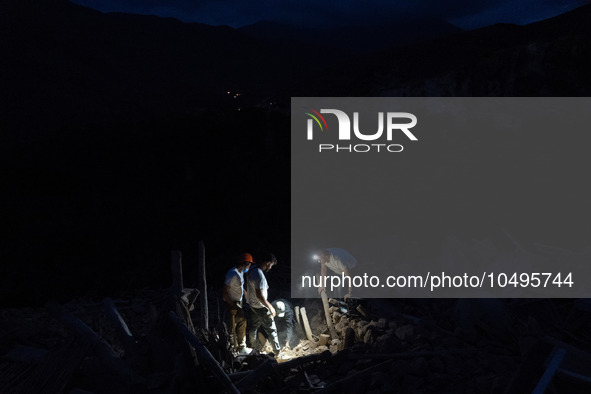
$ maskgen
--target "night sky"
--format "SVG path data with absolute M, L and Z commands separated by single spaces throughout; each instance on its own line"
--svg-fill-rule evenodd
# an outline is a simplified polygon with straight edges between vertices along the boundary
M 546 273 L 538 263 L 551 264 L 564 276 L 588 265 L 591 254 L 591 187 L 587 180 L 591 159 L 586 133 L 591 117 L 584 109 L 591 96 L 591 0 L 0 0 L 0 182 L 4 187 L 0 219 L 0 392 L 33 392 L 6 387 L 6 383 L 52 392 L 219 392 L 219 383 L 209 390 L 210 371 L 196 371 L 185 342 L 174 336 L 166 321 L 171 305 L 171 251 L 182 251 L 184 288 L 198 286 L 199 241 L 204 242 L 211 326 L 217 328 L 224 278 L 239 252 L 251 252 L 255 261 L 272 252 L 280 263 L 268 275 L 269 299 L 297 297 L 308 295 L 291 291 L 290 280 L 310 267 L 319 272 L 311 249 L 347 248 L 358 260 L 356 276 L 383 262 L 388 274 L 423 274 L 426 263 L 449 275 L 482 273 L 474 261 L 510 278 L 521 267 Z M 590 392 L 588 372 L 578 391 L 566 369 L 591 352 L 591 304 L 584 300 L 435 299 L 413 300 L 408 293 L 398 300 L 373 300 L 367 309 L 374 324 L 347 323 L 341 318 L 343 345 L 357 337 L 355 347 L 325 363 L 308 363 L 329 390 L 337 380 L 349 384 L 351 375 L 367 386 L 347 391 L 420 392 L 502 392 L 514 382 L 513 392 L 533 392 L 537 372 L 542 382 L 560 350 L 569 351 L 548 392 Z M 417 126 L 419 142 L 394 159 L 381 156 L 363 168 L 358 165 L 366 156 L 354 155 L 349 170 L 331 157 L 320 164 L 302 156 L 294 161 L 292 135 L 308 143 L 296 128 L 308 121 L 299 104 L 291 110 L 292 97 L 306 97 L 305 108 L 330 109 L 311 97 L 424 98 L 431 108 L 429 127 Z M 76 341 L 40 307 L 53 299 L 94 329 L 121 355 L 112 325 L 104 326 L 100 300 L 107 296 L 117 302 L 137 339 L 131 355 L 107 360 L 121 373 L 118 379 L 87 353 L 86 341 Z M 479 98 L 489 97 L 584 99 L 580 107 L 533 105 L 522 117 L 504 116 L 523 107 L 497 110 Z M 216 357 L 223 353 L 222 334 L 203 336 Z M 303 162 L 315 176 L 314 182 L 291 183 Z M 311 320 L 324 321 L 321 304 L 307 303 Z M 297 390 L 311 381 L 299 373 L 285 380 Z M 247 366 L 227 358 L 220 365 L 243 373 Z M 304 235 L 300 244 L 293 242 L 292 225 L 300 222 Z M 585 272 L 573 280 L 589 293 L 589 275 Z M 267 393 L 276 378 L 262 380 L 254 391 Z M 403 357 L 377 357 L 369 364 L 358 356 L 400 353 Z M 458 105 L 446 98 L 464 98 L 469 105 Z M 546 114 L 559 121 L 547 127 Z M 478 297 L 494 296 L 484 287 Z M 361 123 L 368 134 L 375 124 Z M 63 383 L 63 390 L 45 388 Z
M 588 7 L 533 26 L 497 26 L 477 31 L 460 32 L 448 23 L 465 28 L 501 22 L 525 23 L 563 13 L 589 0 L 522 0 L 516 5 L 506 0 L 467 1 L 403 0 L 398 2 L 302 1 L 168 0 L 74 0 L 103 11 L 124 11 L 129 14 L 104 14 L 66 2 L 8 0 L 0 13 L 0 44 L 1 58 L 9 60 L 0 76 L 1 95 L 0 116 L 0 160 L 7 201 L 2 204 L 2 225 L 10 236 L 0 240 L 0 300 L 6 305 L 42 304 L 49 298 L 64 300 L 80 294 L 114 294 L 121 289 L 168 286 L 170 248 L 179 248 L 190 262 L 198 239 L 205 242 L 210 263 L 221 270 L 233 251 L 274 252 L 285 268 L 290 266 L 290 164 L 289 97 L 438 96 L 475 97 L 485 96 L 591 97 Z M 543 144 L 533 146 L 538 159 L 522 165 L 521 146 L 510 146 L 502 168 L 517 168 L 505 182 L 508 186 L 534 185 L 542 172 L 553 190 L 563 185 L 569 212 L 587 212 L 587 192 L 574 193 L 571 184 L 584 186 L 582 156 L 566 152 L 576 169 L 568 177 L 548 165 Z M 397 224 L 399 232 L 419 241 L 428 255 L 439 256 L 441 242 L 450 230 L 469 240 L 483 235 L 506 241 L 493 214 L 474 231 L 475 214 L 463 224 L 431 226 L 429 233 L 420 232 L 411 216 Z M 426 188 L 456 191 L 461 203 L 473 194 L 473 182 L 463 182 L 463 168 L 477 168 L 461 150 L 449 163 L 448 178 L 441 176 L 442 167 L 427 160 L 421 163 L 421 175 L 409 190 L 424 199 Z M 570 222 L 533 236 L 527 218 L 511 217 L 500 224 L 523 243 L 538 242 L 578 250 L 588 239 L 590 220 L 576 219 L 587 226 L 580 232 Z M 328 30 L 288 28 L 269 23 L 237 31 L 229 28 L 180 23 L 176 20 L 139 16 L 130 13 L 154 14 L 189 21 L 237 27 L 263 20 L 286 21 L 303 26 L 339 27 Z M 523 211 L 535 216 L 545 205 L 554 206 L 547 192 L 534 205 L 522 200 Z M 553 223 L 571 218 L 558 212 Z M 450 187 L 442 180 L 452 180 L 464 188 Z M 377 24 L 374 29 L 358 24 Z M 433 207 L 429 214 L 441 213 Z
M 461 28 L 468 29 L 499 23 L 525 24 L 545 19 L 560 14 L 589 3 L 589 0 L 521 0 L 517 2 L 512 0 L 484 0 L 480 1 L 466 0 L 400 0 L 396 1 L 378 0 L 361 1 L 349 0 L 324 0 L 320 1 L 300 0 L 275 0 L 271 1 L 255 0 L 247 1 L 237 0 L 81 0 L 74 0 L 75 3 L 106 12 L 120 12 L 146 14 L 177 18 L 186 22 L 198 22 L 215 25 L 226 25 L 238 27 L 265 20 L 301 25 L 322 26 L 378 23 L 389 21 L 408 16 L 434 17 L 445 20 Z

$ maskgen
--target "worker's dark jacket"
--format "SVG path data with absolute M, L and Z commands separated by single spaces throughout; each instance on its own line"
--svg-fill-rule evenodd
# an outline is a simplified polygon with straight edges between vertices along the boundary
M 284 299 L 277 299 L 272 302 L 273 307 L 277 310 L 277 302 L 282 301 L 285 305 L 285 315 L 282 317 L 275 317 L 275 320 L 280 338 L 280 342 L 283 347 L 286 341 L 290 343 L 290 347 L 296 346 L 298 341 L 297 335 L 294 335 L 294 328 L 297 328 L 297 323 L 294 312 L 292 304 L 288 300 Z

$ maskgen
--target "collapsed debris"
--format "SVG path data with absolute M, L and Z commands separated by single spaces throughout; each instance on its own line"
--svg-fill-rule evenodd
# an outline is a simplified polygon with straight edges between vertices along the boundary
M 173 283 L 171 288 L 158 291 L 144 290 L 127 298 L 78 301 L 63 305 L 49 302 L 43 310 L 0 311 L 0 392 L 54 393 L 61 392 L 134 392 L 163 393 L 192 391 L 209 392 L 459 392 L 513 393 L 522 392 L 588 392 L 591 384 L 591 309 L 587 300 L 367 300 L 353 299 L 346 302 L 322 296 L 322 300 L 302 300 L 294 308 L 301 338 L 296 347 L 283 349 L 279 357 L 255 353 L 236 357 L 230 352 L 225 327 L 215 324 L 203 325 L 201 289 L 186 289 L 182 284 L 181 252 L 172 252 L 171 264 Z M 546 253 L 568 253 L 538 245 Z M 484 243 L 480 252 L 491 250 L 490 244 Z

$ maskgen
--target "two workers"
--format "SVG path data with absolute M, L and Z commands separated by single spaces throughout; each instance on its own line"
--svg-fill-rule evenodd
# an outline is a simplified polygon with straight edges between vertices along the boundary
M 256 266 L 250 253 L 242 253 L 238 257 L 233 268 L 230 269 L 226 275 L 223 294 L 223 298 L 226 304 L 228 312 L 227 323 L 231 338 L 231 342 L 235 350 L 240 354 L 248 354 L 252 350 L 246 346 L 246 340 L 247 330 L 250 345 L 258 348 L 257 331 L 261 331 L 271 344 L 274 354 L 278 355 L 281 349 L 274 319 L 277 313 L 275 307 L 268 301 L 268 283 L 264 274 L 278 263 L 273 254 L 266 254 Z M 247 325 L 243 302 L 244 298 L 250 307 L 250 318 Z M 245 280 L 247 284 L 245 292 L 244 286 Z
M 228 316 L 227 323 L 234 349 L 241 354 L 248 354 L 252 349 L 248 348 L 246 342 L 247 335 L 251 346 L 260 348 L 257 334 L 259 330 L 270 343 L 276 356 L 280 353 L 281 347 L 275 322 L 275 316 L 284 319 L 286 336 L 282 340 L 286 347 L 293 346 L 293 330 L 295 319 L 291 306 L 288 301 L 283 299 L 277 300 L 272 303 L 268 301 L 268 284 L 265 273 L 272 269 L 277 263 L 275 256 L 269 253 L 263 256 L 259 263 L 255 265 L 251 254 L 243 253 L 238 256 L 234 266 L 226 273 L 223 297 L 228 309 Z M 350 270 L 357 265 L 356 259 L 346 250 L 338 248 L 329 248 L 320 252 L 317 259 L 321 266 L 321 275 L 326 276 L 328 270 L 341 274 L 350 275 Z M 250 305 L 250 317 L 247 322 L 243 304 L 244 299 Z M 345 300 L 352 296 L 352 290 L 349 286 L 348 293 L 344 295 Z M 322 287 L 318 289 L 319 293 L 326 290 Z M 245 281 L 247 285 L 245 290 Z

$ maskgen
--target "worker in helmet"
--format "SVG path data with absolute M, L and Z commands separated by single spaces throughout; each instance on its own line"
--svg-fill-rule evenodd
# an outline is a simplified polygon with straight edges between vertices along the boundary
M 298 327 L 292 304 L 287 299 L 278 299 L 271 302 L 276 311 L 276 315 L 275 320 L 277 327 L 280 344 L 288 348 L 292 348 L 296 346 L 299 341 L 299 338 L 296 331 Z
M 321 277 L 324 278 L 329 270 L 339 275 L 352 276 L 351 271 L 357 264 L 357 260 L 346 250 L 339 248 L 327 248 L 327 249 L 320 251 L 317 256 L 317 262 L 321 264 Z M 351 280 L 349 283 L 348 292 L 342 297 L 346 300 L 352 297 L 352 291 Z M 318 287 L 318 293 L 320 294 L 325 291 L 325 287 Z M 340 294 L 340 289 L 336 292 Z
M 245 314 L 243 308 L 244 284 L 244 272 L 248 270 L 253 261 L 252 255 L 248 253 L 241 253 L 236 259 L 233 267 L 227 273 L 225 279 L 223 293 L 223 297 L 227 310 L 227 327 L 231 340 L 232 345 L 235 351 L 242 354 L 247 354 L 252 350 L 246 347 L 246 328 L 247 324 Z

